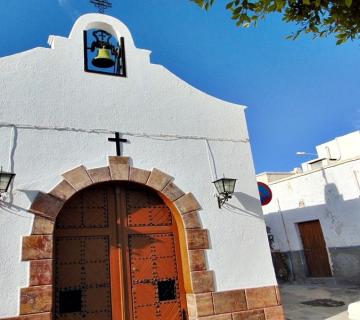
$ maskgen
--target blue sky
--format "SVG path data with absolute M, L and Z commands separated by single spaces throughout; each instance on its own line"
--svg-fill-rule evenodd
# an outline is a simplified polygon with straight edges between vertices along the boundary
M 161 64 L 189 83 L 203 91 L 225 100 L 249 106 L 246 112 L 256 171 L 290 171 L 308 158 L 300 158 L 295 155 L 296 151 L 315 152 L 315 145 L 360 128 L 360 93 L 359 86 L 360 64 L 360 43 L 348 43 L 337 47 L 333 38 L 313 41 L 310 35 L 295 41 L 285 40 L 285 36 L 295 30 L 297 26 L 283 23 L 278 15 L 270 16 L 256 28 L 244 29 L 237 28 L 224 8 L 226 1 L 217 0 L 215 7 L 209 12 L 204 12 L 188 0 L 148 0 L 144 1 L 124 0 L 113 0 L 113 6 L 107 13 L 120 19 L 128 26 L 138 47 L 152 50 L 152 62 Z M 2 27 L 0 31 L 0 56 L 5 56 L 37 46 L 45 46 L 49 34 L 68 36 L 74 22 L 79 15 L 97 10 L 86 0 L 43 0 L 9 1 L 0 0 L 0 16 Z M 214 126 L 227 124 L 213 123 Z

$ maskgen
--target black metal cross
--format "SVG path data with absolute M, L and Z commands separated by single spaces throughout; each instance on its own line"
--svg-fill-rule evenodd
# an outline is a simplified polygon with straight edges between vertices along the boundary
M 104 13 L 105 10 L 112 7 L 112 3 L 107 0 L 90 0 L 90 3 L 94 4 L 98 9 L 99 13 Z
M 121 152 L 120 143 L 122 142 L 126 142 L 129 140 L 120 138 L 120 136 L 119 132 L 115 132 L 115 138 L 108 138 L 108 141 L 113 142 L 117 143 L 116 144 L 116 150 L 117 156 L 121 156 Z

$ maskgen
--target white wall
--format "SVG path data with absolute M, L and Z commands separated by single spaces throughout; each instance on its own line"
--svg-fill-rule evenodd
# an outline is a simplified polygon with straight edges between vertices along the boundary
M 209 269 L 215 270 L 217 290 L 224 290 L 271 285 L 276 283 L 272 267 L 264 224 L 259 203 L 251 152 L 243 107 L 220 100 L 200 92 L 172 74 L 162 66 L 149 63 L 149 51 L 135 48 L 129 32 L 120 21 L 105 15 L 90 14 L 81 17 L 76 23 L 69 38 L 50 37 L 52 49 L 38 48 L 0 59 L 0 123 L 1 147 L 0 160 L 5 169 L 8 164 L 16 173 L 15 182 L 10 196 L 5 203 L 0 203 L 0 317 L 16 315 L 18 311 L 19 288 L 28 285 L 28 263 L 21 261 L 21 238 L 31 232 L 32 218 L 26 211 L 39 190 L 47 192 L 61 180 L 60 174 L 83 163 L 89 168 L 107 165 L 107 155 L 114 155 L 115 145 L 106 141 L 110 134 L 92 130 L 99 129 L 129 133 L 123 136 L 131 142 L 123 145 L 123 153 L 131 157 L 134 166 L 145 169 L 158 168 L 174 176 L 176 184 L 187 192 L 193 192 L 203 207 L 201 215 L 204 227 L 209 229 L 212 249 L 208 251 Z M 98 27 L 110 29 L 110 24 L 118 35 L 125 36 L 128 77 L 123 78 L 83 72 L 83 55 L 82 32 L 87 27 Z M 211 172 L 215 170 L 219 176 L 223 174 L 238 179 L 235 196 L 226 209 L 218 210 L 211 181 L 215 178 Z M 209 137 L 208 146 L 205 139 L 163 138 L 151 137 L 152 134 L 162 134 Z M 17 124 L 16 128 L 4 127 L 4 123 Z M 101 21 L 96 25 L 91 23 Z
M 273 201 L 268 205 L 263 207 L 266 224 L 270 226 L 281 251 L 297 250 L 301 250 L 302 246 L 296 224 L 300 222 L 319 219 L 322 227 L 327 247 L 343 247 L 360 245 L 360 221 L 359 217 L 360 213 L 360 188 L 356 177 L 360 178 L 360 158 L 354 160 L 350 160 L 319 170 L 302 174 L 270 184 L 273 194 Z M 286 229 L 290 245 L 290 249 L 286 237 L 285 230 Z M 285 229 L 280 215 L 282 214 L 285 224 Z
M 323 144 L 317 146 L 316 149 L 318 154 L 320 158 L 325 157 L 323 158 L 328 158 L 328 157 L 337 159 L 344 160 L 352 158 L 359 156 L 360 152 L 360 131 L 356 131 L 336 138 Z

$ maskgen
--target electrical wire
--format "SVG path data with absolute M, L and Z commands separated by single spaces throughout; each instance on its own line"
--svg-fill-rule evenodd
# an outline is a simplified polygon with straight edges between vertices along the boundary
M 191 135 L 162 134 L 134 132 L 119 132 L 123 135 L 153 139 L 158 140 L 164 140 L 168 141 L 179 140 L 197 140 L 214 141 L 223 142 L 246 143 L 250 142 L 248 138 L 240 139 L 231 139 L 227 138 L 211 137 Z M 112 134 L 116 132 L 114 130 L 102 129 L 91 129 L 70 127 L 52 126 L 29 125 L 27 124 L 16 124 L 12 123 L 0 122 L 0 127 L 11 127 L 20 129 L 39 130 L 65 131 L 74 132 L 81 132 L 86 133 L 101 134 L 105 133 L 108 134 Z

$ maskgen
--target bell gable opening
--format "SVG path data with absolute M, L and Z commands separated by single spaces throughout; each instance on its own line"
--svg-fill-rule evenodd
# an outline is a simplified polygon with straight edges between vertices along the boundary
M 84 30 L 84 68 L 86 72 L 105 74 L 115 76 L 126 77 L 125 47 L 124 37 L 117 38 L 116 36 L 102 29 L 91 29 L 87 30 Z

